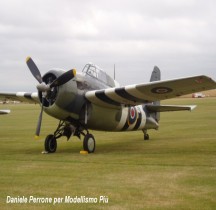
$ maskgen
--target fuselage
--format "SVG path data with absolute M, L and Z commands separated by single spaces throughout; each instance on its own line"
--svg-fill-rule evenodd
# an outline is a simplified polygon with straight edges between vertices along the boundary
M 127 131 L 151 129 L 158 129 L 158 123 L 145 108 L 145 104 L 137 106 L 131 106 L 125 107 L 125 105 L 113 107 L 99 106 L 89 102 L 85 97 L 85 92 L 92 90 L 103 90 L 107 88 L 111 88 L 115 87 L 119 84 L 108 75 L 97 67 L 91 64 L 87 64 L 81 73 L 77 73 L 76 78 L 57 88 L 50 91 L 50 92 L 44 107 L 44 111 L 48 114 L 58 119 L 66 121 L 76 127 L 82 125 L 86 126 L 88 129 L 108 131 Z M 43 78 L 46 83 L 60 76 L 63 72 L 62 70 L 50 70 Z M 41 99 L 41 94 L 39 93 L 40 101 Z

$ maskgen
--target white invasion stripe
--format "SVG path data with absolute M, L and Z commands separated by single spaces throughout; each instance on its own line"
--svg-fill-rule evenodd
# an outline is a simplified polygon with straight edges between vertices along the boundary
M 93 103 L 97 105 L 99 105 L 107 107 L 114 106 L 112 105 L 107 104 L 109 103 L 104 102 L 98 98 L 97 98 L 95 94 L 97 92 L 95 91 L 90 91 L 85 94 L 85 95 L 88 100 Z
M 90 100 L 93 104 L 94 103 L 98 104 L 99 103 L 100 105 L 101 101 L 101 100 L 98 99 L 95 94 L 96 91 L 90 91 L 85 94 L 85 95 L 89 101 Z
M 127 131 L 129 131 L 133 130 L 134 126 L 135 128 L 136 123 L 136 122 L 130 125 L 129 126 L 127 129 Z
M 39 96 L 38 98 L 38 93 L 37 92 L 33 92 L 31 95 L 31 98 L 35 101 L 39 103 L 40 103 Z
M 36 92 L 31 93 L 23 92 L 17 92 L 16 94 L 17 100 L 19 100 L 29 102 L 35 102 L 39 103 L 38 93 Z M 29 94 L 26 96 L 30 96 L 31 97 L 26 97 L 25 94 Z
M 128 108 L 123 108 L 122 110 L 122 114 L 121 119 L 115 130 L 121 131 L 128 119 Z M 140 106 L 136 106 L 136 109 L 138 114 L 141 113 L 141 121 L 140 125 L 137 129 L 137 130 L 141 130 L 145 128 L 144 127 L 146 123 L 146 116 L 144 111 L 143 110 L 142 105 L 138 105 Z M 133 130 L 136 125 L 136 122 L 134 123 L 127 128 L 127 131 Z
M 115 89 L 111 88 L 113 89 L 105 89 L 105 94 L 110 98 L 113 100 L 122 104 L 131 104 L 131 101 L 124 98 L 116 94 Z
M 128 93 L 135 97 L 145 100 L 147 100 L 151 101 L 152 99 L 152 97 L 148 95 L 143 93 L 136 89 L 137 85 L 128 85 L 130 86 L 126 86 L 125 89 Z
M 121 119 L 119 123 L 116 128 L 117 131 L 121 130 L 124 126 L 127 119 L 128 113 L 128 108 L 123 108 L 122 110 L 122 114 Z
M 17 92 L 16 95 L 18 97 L 24 97 L 24 94 L 27 92 Z
M 142 118 L 141 123 L 138 129 L 139 130 L 144 129 L 144 127 L 146 123 L 146 115 L 142 107 L 142 104 L 141 106 L 140 104 L 139 109 L 141 112 Z
M 31 97 L 37 99 L 38 97 L 38 93 L 37 92 L 33 92 L 31 95 Z
M 144 96 L 141 92 L 136 89 L 136 85 L 129 85 L 125 87 L 125 90 L 130 94 L 135 97 L 140 98 L 146 100 Z
M 143 130 L 145 126 L 146 122 L 146 115 L 144 111 L 143 110 L 142 105 L 137 106 L 135 107 L 137 111 L 138 116 L 136 117 L 138 117 L 140 113 L 141 115 L 141 121 L 139 127 L 135 130 Z M 137 121 L 131 125 L 127 128 L 127 131 L 133 130 L 136 125 Z

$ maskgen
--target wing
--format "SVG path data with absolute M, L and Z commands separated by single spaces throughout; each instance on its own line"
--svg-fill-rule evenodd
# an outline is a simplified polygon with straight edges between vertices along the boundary
M 10 112 L 10 110 L 0 110 L 0 115 L 7 114 L 11 113 Z
M 216 88 L 216 82 L 210 78 L 202 75 L 202 76 L 189 77 L 185 78 L 163 81 L 152 82 L 145 84 L 131 85 L 123 87 L 115 88 L 110 88 L 102 90 L 88 91 L 85 95 L 87 99 L 91 102 L 100 106 L 111 107 L 115 108 L 122 105 L 137 105 L 162 100 L 173 98 L 183 95 L 201 91 L 208 90 Z
M 6 99 L 12 100 L 24 102 L 33 103 L 39 103 L 38 93 L 36 92 L 32 93 L 22 92 L 19 92 L 15 93 L 0 93 L 0 99 L 3 100 L 8 100 Z

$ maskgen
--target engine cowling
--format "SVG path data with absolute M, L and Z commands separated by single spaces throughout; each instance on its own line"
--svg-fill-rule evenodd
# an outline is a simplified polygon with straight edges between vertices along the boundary
M 80 113 L 82 108 L 85 103 L 86 102 L 82 92 L 78 91 L 77 86 L 76 77 L 68 82 L 60 86 L 51 88 L 44 96 L 43 107 L 44 105 L 44 111 L 48 114 L 60 120 L 69 120 L 67 121 L 79 120 Z M 51 83 L 57 78 L 65 72 L 66 71 L 60 70 L 52 70 L 48 72 L 42 77 L 43 83 L 44 81 L 47 85 Z M 41 103 L 42 105 L 42 94 L 43 94 L 40 90 L 38 94 Z

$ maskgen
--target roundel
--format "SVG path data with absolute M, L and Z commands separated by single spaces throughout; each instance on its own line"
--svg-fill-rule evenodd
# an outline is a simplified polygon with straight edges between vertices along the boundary
M 128 110 L 128 124 L 130 125 L 136 122 L 137 118 L 137 111 L 135 107 L 130 107 Z
M 173 91 L 171 88 L 165 87 L 156 87 L 152 89 L 151 90 L 152 93 L 160 94 L 164 94 L 169 93 Z

